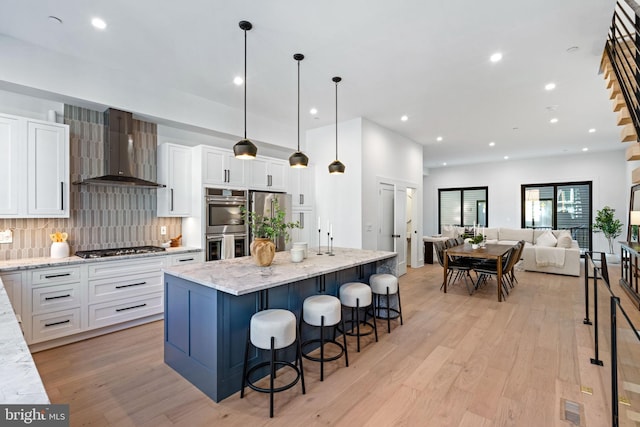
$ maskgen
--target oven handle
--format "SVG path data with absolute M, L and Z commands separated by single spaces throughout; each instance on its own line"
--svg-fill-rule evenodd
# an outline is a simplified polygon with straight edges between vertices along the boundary
M 222 235 L 207 235 L 206 238 L 207 241 L 222 241 L 223 237 Z
M 246 198 L 239 197 L 237 198 L 220 198 L 213 196 L 207 196 L 205 199 L 207 203 L 214 203 L 219 205 L 238 206 L 242 206 L 246 205 Z

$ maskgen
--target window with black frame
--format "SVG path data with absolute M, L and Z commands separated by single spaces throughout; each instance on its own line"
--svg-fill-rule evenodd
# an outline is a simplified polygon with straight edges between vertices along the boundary
M 541 184 L 529 184 L 521 186 L 521 227 L 539 229 L 566 229 L 571 232 L 572 238 L 578 242 L 582 253 L 591 250 L 592 246 L 591 234 L 592 212 L 592 181 L 584 182 L 555 183 Z
M 445 226 L 455 226 L 471 228 L 474 224 L 478 227 L 488 227 L 488 187 L 469 187 L 467 188 L 455 188 L 439 189 L 439 208 L 438 231 L 440 234 Z

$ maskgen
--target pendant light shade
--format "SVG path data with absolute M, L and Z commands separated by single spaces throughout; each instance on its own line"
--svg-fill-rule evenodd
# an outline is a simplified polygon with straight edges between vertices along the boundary
M 246 108 L 247 78 L 246 80 L 247 72 L 247 31 L 252 30 L 252 24 L 247 21 L 240 21 L 239 26 L 244 32 L 244 138 L 234 145 L 233 150 L 236 158 L 245 159 L 254 159 L 257 154 L 257 148 L 247 137 L 247 127 L 246 122 L 247 112 Z
M 308 166 L 309 159 L 305 154 L 300 151 L 300 61 L 304 59 L 304 55 L 297 53 L 292 56 L 297 61 L 298 73 L 298 99 L 297 106 L 298 110 L 297 112 L 298 116 L 297 129 L 297 151 L 292 154 L 289 159 L 290 166 L 294 168 L 304 168 Z
M 336 98 L 336 159 L 328 166 L 329 174 L 343 174 L 345 171 L 345 165 L 338 160 L 338 98 L 337 93 L 338 89 L 338 84 L 341 80 L 341 77 L 333 77 L 332 80 L 335 84 Z

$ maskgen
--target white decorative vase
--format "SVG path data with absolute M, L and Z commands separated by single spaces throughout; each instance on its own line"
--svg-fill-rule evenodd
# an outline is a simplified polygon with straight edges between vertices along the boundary
M 69 257 L 69 252 L 70 252 L 68 243 L 66 242 L 53 242 L 51 245 L 51 258 L 64 258 Z
M 477 249 L 479 248 L 479 244 L 474 244 L 476 243 L 472 244 L 471 245 L 472 249 Z

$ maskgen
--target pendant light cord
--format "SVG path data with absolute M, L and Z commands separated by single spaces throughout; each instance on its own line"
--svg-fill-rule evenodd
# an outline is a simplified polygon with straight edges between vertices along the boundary
M 297 151 L 300 152 L 300 60 L 297 60 L 298 66 L 298 83 L 297 110 L 298 114 L 297 119 L 297 124 L 298 128 L 297 135 Z
M 336 106 L 335 117 L 336 115 L 336 154 L 335 158 L 337 161 L 338 157 L 338 82 L 335 82 L 335 86 L 336 98 L 335 102 Z
M 247 77 L 247 31 L 245 28 L 244 33 L 244 139 L 247 140 Z

